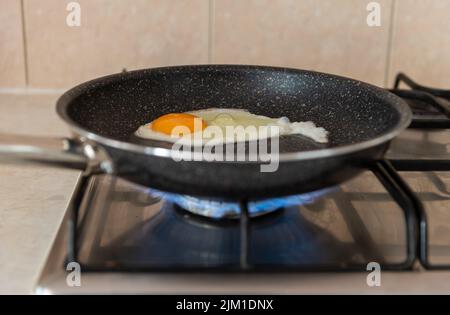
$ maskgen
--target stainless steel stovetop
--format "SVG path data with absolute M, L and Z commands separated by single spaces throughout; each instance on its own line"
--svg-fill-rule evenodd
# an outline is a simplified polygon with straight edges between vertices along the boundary
M 36 293 L 236 293 L 382 293 L 450 293 L 450 268 L 436 271 L 431 269 L 450 265 L 450 129 L 433 129 L 427 128 L 407 130 L 393 142 L 387 157 L 392 163 L 381 164 L 308 204 L 286 208 L 251 220 L 244 231 L 238 220 L 213 220 L 194 215 L 142 188 L 119 179 L 106 176 L 93 177 L 80 185 L 80 193 L 74 196 L 74 204 L 80 204 L 79 211 L 68 210 L 36 288 Z M 73 259 L 81 265 L 81 286 L 67 286 L 65 265 Z M 381 264 L 381 287 L 370 287 L 366 281 L 369 271 L 365 268 L 370 261 Z M 426 215 L 427 239 L 418 234 L 424 223 L 417 224 L 420 217 L 413 198 L 420 200 Z M 406 182 L 413 192 L 412 196 L 403 196 L 406 191 L 397 187 L 397 175 Z M 78 229 L 72 229 L 74 220 L 78 223 Z M 391 164 L 398 170 L 392 175 Z M 242 244 L 243 234 L 247 242 Z

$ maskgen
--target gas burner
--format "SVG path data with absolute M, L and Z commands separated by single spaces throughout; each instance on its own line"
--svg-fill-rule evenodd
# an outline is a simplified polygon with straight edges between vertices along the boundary
M 226 201 L 220 200 L 215 200 L 171 193 L 158 191 L 153 189 L 148 189 L 149 194 L 158 197 L 175 204 L 185 210 L 194 214 L 210 218 L 217 219 L 225 218 L 230 219 L 239 219 L 241 211 L 239 202 Z M 337 189 L 333 187 L 307 193 L 277 198 L 273 198 L 254 201 L 250 201 L 248 205 L 249 217 L 255 217 L 263 215 L 288 207 L 305 205 L 310 204 Z
M 237 220 L 212 220 L 176 211 L 171 203 L 165 201 L 156 215 L 142 222 L 136 227 L 110 241 L 108 245 L 100 246 L 88 255 L 80 255 L 79 260 L 84 266 L 88 265 L 98 267 L 106 265 L 117 267 L 114 262 L 119 261 L 126 261 L 136 267 L 143 266 L 183 266 L 196 267 L 233 266 L 239 261 L 240 249 L 239 245 L 240 231 Z M 356 264 L 361 257 L 358 253 L 358 247 L 351 243 L 347 243 L 339 240 L 330 232 L 305 218 L 297 207 L 290 207 L 266 216 L 259 217 L 252 221 L 252 247 L 250 253 L 250 259 L 260 264 L 273 264 L 282 262 L 288 265 L 330 263 L 337 261 L 342 264 Z M 370 257 L 375 260 L 381 257 Z M 117 251 L 126 248 L 123 252 Z

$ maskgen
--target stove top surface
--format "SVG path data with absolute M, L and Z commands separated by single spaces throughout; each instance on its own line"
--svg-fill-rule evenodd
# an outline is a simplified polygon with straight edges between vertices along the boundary
M 430 121 L 437 118 L 440 126 L 447 123 L 441 111 L 424 111 L 420 105 L 414 112 L 422 129 L 408 129 L 393 141 L 386 157 L 389 163 L 366 172 L 308 203 L 298 206 L 291 206 L 251 219 L 244 225 L 238 220 L 216 220 L 192 214 L 157 194 L 119 179 L 108 176 L 95 176 L 83 184 L 79 210 L 74 218 L 72 208 L 68 210 L 37 287 L 37 293 L 100 293 L 183 293 L 244 292 L 279 293 L 313 292 L 321 287 L 321 292 L 371 292 L 365 281 L 368 263 L 375 262 L 387 270 L 409 269 L 407 273 L 390 273 L 386 271 L 389 292 L 404 292 L 439 289 L 450 292 L 450 276 L 450 267 L 441 272 L 425 272 L 433 263 L 439 266 L 450 265 L 450 129 L 431 128 Z M 81 267 L 83 283 L 81 287 L 73 288 L 66 286 L 64 265 L 75 258 Z M 419 219 L 426 223 L 427 230 L 421 230 L 420 242 L 426 241 L 426 254 L 415 243 L 418 231 L 414 228 Z M 417 212 L 416 198 L 423 207 L 422 218 Z M 398 186 L 405 181 L 409 188 L 405 190 Z M 74 221 L 78 222 L 78 229 L 71 229 Z M 356 274 L 336 271 L 361 271 Z M 410 104 L 413 108 L 419 103 L 415 100 Z M 263 281 L 270 286 L 264 291 Z
M 252 220 L 250 227 L 251 240 L 249 258 L 249 263 L 263 268 L 264 273 L 244 273 L 223 274 L 223 270 L 230 271 L 239 267 L 239 225 L 236 220 L 216 221 L 194 215 L 163 200 L 155 199 L 123 181 L 107 177 L 94 177 L 89 186 L 89 199 L 84 201 L 86 207 L 80 217 L 85 223 L 79 237 L 79 252 L 78 261 L 81 265 L 83 283 L 81 287 L 67 287 L 65 280 L 66 274 L 64 267 L 67 255 L 67 231 L 63 225 L 37 289 L 38 293 L 102 293 L 137 292 L 145 293 L 234 292 L 258 292 L 262 293 L 307 292 L 317 286 L 316 279 L 332 292 L 339 292 L 337 283 L 341 283 L 345 292 L 373 292 L 365 283 L 366 271 L 365 267 L 368 262 L 400 266 L 407 259 L 405 218 L 401 209 L 372 173 L 367 171 L 311 205 L 292 207 Z M 402 174 L 424 203 L 429 219 L 430 229 L 429 245 L 430 262 L 450 264 L 450 172 L 434 172 L 430 173 L 402 172 Z M 284 273 L 291 267 L 295 270 L 337 267 L 362 271 L 362 275 L 343 273 L 310 274 Z M 388 281 L 402 292 L 408 292 L 400 288 L 413 279 L 407 277 L 398 283 L 392 279 L 405 277 L 396 273 L 389 275 Z M 436 279 L 437 272 L 431 272 L 431 280 L 450 278 L 450 273 L 445 273 Z M 417 263 L 414 273 L 424 273 L 422 267 Z M 267 287 L 258 288 L 258 283 L 265 280 Z M 324 284 L 325 279 L 330 279 L 331 283 Z M 206 268 L 212 271 L 205 275 Z M 343 274 L 348 274 L 344 281 Z

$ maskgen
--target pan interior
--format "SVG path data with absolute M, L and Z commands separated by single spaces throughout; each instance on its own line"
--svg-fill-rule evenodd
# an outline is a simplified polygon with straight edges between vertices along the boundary
M 105 77 L 81 85 L 70 91 L 60 99 L 58 107 L 67 109 L 67 117 L 77 125 L 91 132 L 113 139 L 153 146 L 170 147 L 170 144 L 159 141 L 141 140 L 132 135 L 138 127 L 164 114 L 211 108 L 229 108 L 248 109 L 251 113 L 273 117 L 287 116 L 291 121 L 311 121 L 329 131 L 329 143 L 319 144 L 303 137 L 295 136 L 281 137 L 280 142 L 280 152 L 293 152 L 334 147 L 356 143 L 375 138 L 388 132 L 398 124 L 400 116 L 391 99 L 379 89 L 357 81 L 325 74 L 291 69 L 249 66 L 185 66 L 142 70 Z

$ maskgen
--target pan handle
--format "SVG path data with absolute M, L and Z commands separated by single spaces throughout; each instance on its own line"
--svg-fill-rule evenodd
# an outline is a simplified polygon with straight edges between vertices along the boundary
M 72 139 L 66 138 L 55 138 L 5 134 L 0 134 L 0 162 L 4 161 L 8 163 L 27 163 L 40 164 L 73 169 L 84 170 L 87 168 L 89 159 L 86 155 L 82 144 Z

